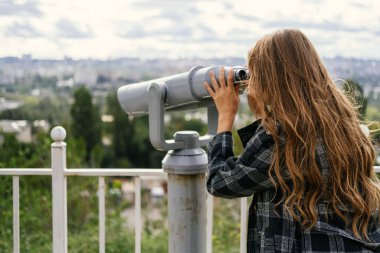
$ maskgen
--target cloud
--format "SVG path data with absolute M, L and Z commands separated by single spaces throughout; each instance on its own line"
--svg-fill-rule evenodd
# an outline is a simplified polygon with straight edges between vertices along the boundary
M 134 39 L 143 38 L 149 35 L 149 32 L 144 28 L 134 27 L 130 27 L 132 28 L 123 28 L 122 31 L 118 31 L 116 32 L 118 36 L 123 38 Z
M 18 3 L 11 0 L 4 0 L 0 1 L 0 15 L 7 16 L 34 16 L 38 17 L 43 15 L 36 1 L 31 0 L 24 3 Z
M 316 5 L 324 4 L 327 0 L 303 0 L 303 2 L 308 3 L 310 3 Z
M 178 11 L 177 7 L 186 8 L 187 6 L 191 6 L 195 4 L 194 3 L 198 2 L 202 2 L 203 0 L 182 1 L 164 0 L 154 1 L 148 0 L 137 0 L 132 3 L 133 8 L 134 7 L 143 9 L 150 8 L 148 9 L 156 8 L 161 9 L 159 10 L 166 9 L 170 10 L 170 9 Z
M 259 19 L 258 17 L 251 15 L 247 15 L 236 12 L 234 16 L 242 20 L 251 22 L 252 21 L 258 21 Z
M 339 22 L 333 22 L 329 21 L 317 22 L 308 21 L 306 22 L 302 21 L 280 20 L 275 20 L 273 21 L 263 22 L 263 27 L 268 28 L 285 28 L 285 27 L 289 28 L 310 29 L 316 29 L 326 31 L 331 31 L 338 32 L 336 31 L 354 32 L 352 33 L 366 31 L 366 29 L 362 27 L 358 27 L 350 26 L 343 24 Z
M 138 26 L 134 26 L 127 22 L 121 22 L 116 25 L 117 30 L 116 34 L 120 37 L 131 40 L 137 40 L 152 39 L 163 42 L 172 43 L 176 43 L 176 47 L 180 44 L 198 43 L 199 44 L 215 43 L 222 44 L 226 43 L 247 44 L 252 44 L 255 38 L 255 34 L 250 33 L 249 29 L 245 29 L 238 27 L 227 31 L 228 36 L 224 36 L 223 34 L 219 34 L 216 27 L 205 24 L 200 21 L 190 22 L 168 22 L 160 24 L 156 23 L 160 21 L 159 18 L 155 21 L 149 20 L 150 25 Z
M 158 15 L 155 15 L 150 18 L 153 19 L 157 19 L 155 18 L 163 19 L 167 19 L 173 22 L 177 22 L 178 23 L 187 21 L 192 19 L 193 18 L 197 17 L 201 12 L 199 9 L 194 6 L 190 5 L 185 5 L 178 9 L 173 8 L 173 5 L 169 10 L 168 8 L 162 9 L 161 9 Z
M 43 35 L 38 31 L 35 28 L 29 24 L 25 22 L 23 23 L 18 23 L 16 22 L 6 28 L 5 33 L 6 36 L 14 37 L 33 38 L 40 37 Z
M 162 42 L 185 43 L 196 42 L 201 43 L 218 42 L 220 43 L 228 41 L 219 35 L 212 29 L 202 24 L 198 24 L 193 26 L 181 24 L 170 24 L 169 26 L 153 29 L 145 27 L 130 27 L 117 34 L 121 37 L 128 39 L 136 39 L 153 38 Z
M 86 25 L 87 26 L 82 27 L 73 23 L 73 22 L 65 18 L 62 18 L 56 22 L 56 28 L 60 37 L 73 38 L 81 39 L 84 38 L 91 38 L 93 37 L 93 33 L 90 27 Z
M 192 27 L 187 23 L 183 23 L 165 22 L 165 20 L 159 19 L 152 20 L 150 19 L 145 21 L 151 25 L 136 26 L 132 23 L 121 21 L 116 24 L 116 34 L 120 37 L 130 39 L 155 38 L 157 39 L 180 38 L 190 38 L 194 31 Z
M 379 58 L 378 44 L 380 39 L 380 17 L 376 11 L 380 6 L 380 0 L 297 0 L 281 1 L 275 0 L 259 1 L 243 0 L 236 3 L 229 0 L 216 1 L 130 0 L 126 1 L 114 0 L 101 1 L 85 0 L 72 1 L 28 0 L 0 0 L 0 31 L 3 48 L 7 48 L 2 54 L 19 55 L 23 53 L 31 53 L 37 57 L 61 56 L 65 54 L 75 57 L 99 57 L 106 58 L 110 56 L 128 55 L 146 57 L 174 57 L 197 56 L 217 57 L 240 55 L 245 55 L 248 48 L 263 35 L 282 27 L 295 27 L 304 31 L 312 40 L 324 56 L 369 56 Z
M 350 6 L 355 8 L 366 9 L 368 8 L 368 5 L 364 4 L 365 3 L 356 2 L 354 3 L 350 3 Z

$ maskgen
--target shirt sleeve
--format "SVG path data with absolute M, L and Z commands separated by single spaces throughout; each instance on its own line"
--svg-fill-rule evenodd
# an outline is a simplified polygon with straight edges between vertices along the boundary
M 267 173 L 271 165 L 271 161 L 274 148 L 274 139 L 261 127 L 256 132 L 252 138 L 248 143 L 242 155 L 237 158 L 234 157 L 233 148 L 233 140 L 231 132 L 225 132 L 217 134 L 210 142 L 208 146 L 208 157 L 209 159 L 207 181 L 207 189 L 210 194 L 220 197 L 229 198 L 245 197 L 274 186 Z

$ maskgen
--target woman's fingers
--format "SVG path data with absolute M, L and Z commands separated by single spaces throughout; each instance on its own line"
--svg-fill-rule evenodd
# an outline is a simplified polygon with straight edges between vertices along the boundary
M 211 82 L 215 92 L 217 92 L 220 88 L 220 87 L 215 77 L 215 75 L 213 71 L 210 71 L 210 76 Z
M 233 69 L 231 68 L 228 73 L 228 75 L 227 86 L 231 88 L 233 90 L 234 90 L 233 75 Z
M 222 66 L 219 73 L 219 83 L 215 76 L 215 73 L 212 71 L 209 72 L 211 82 L 213 89 L 212 91 L 213 93 L 214 94 L 219 92 L 219 90 L 222 90 L 227 87 L 231 89 L 231 91 L 236 92 L 237 92 L 234 85 L 233 78 L 233 71 L 232 67 L 228 72 L 227 81 L 226 83 L 225 76 L 225 71 L 224 66 Z M 209 87 L 210 85 L 206 82 L 204 83 L 207 83 Z
M 222 66 L 219 73 L 219 77 L 220 87 L 226 87 L 225 77 L 225 73 L 224 66 Z
M 208 83 L 209 82 L 204 82 L 204 86 L 209 93 L 211 97 L 213 97 L 215 93 L 214 91 Z

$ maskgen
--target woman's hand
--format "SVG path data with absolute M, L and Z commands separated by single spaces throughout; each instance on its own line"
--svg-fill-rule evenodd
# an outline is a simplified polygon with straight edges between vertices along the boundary
M 210 71 L 210 77 L 213 89 L 211 87 L 206 81 L 204 84 L 205 87 L 213 99 L 219 114 L 218 119 L 218 127 L 217 132 L 231 131 L 234 120 L 237 113 L 239 101 L 239 90 L 238 86 L 234 88 L 233 79 L 233 69 L 229 70 L 227 84 L 225 80 L 224 67 L 222 67 L 219 74 L 219 85 L 216 79 L 214 72 Z

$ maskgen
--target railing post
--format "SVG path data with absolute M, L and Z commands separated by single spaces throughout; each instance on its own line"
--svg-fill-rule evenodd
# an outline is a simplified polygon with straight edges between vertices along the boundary
M 19 176 L 13 176 L 13 253 L 19 253 L 20 251 L 20 223 L 19 204 Z
M 213 251 L 213 242 L 212 238 L 213 232 L 213 202 L 214 198 L 211 194 L 207 194 L 207 226 L 206 228 L 207 230 L 206 234 L 207 232 L 206 243 L 207 241 L 206 249 L 206 253 L 212 253 Z
M 99 253 L 104 253 L 106 252 L 105 247 L 105 228 L 106 230 L 105 223 L 106 216 L 105 207 L 105 178 L 103 177 L 99 177 L 98 184 L 98 195 L 99 215 Z
M 207 168 L 207 156 L 204 150 L 200 148 L 199 137 L 198 132 L 186 131 L 181 132 L 177 132 L 174 137 L 176 142 L 184 142 L 184 148 L 182 149 L 169 151 L 162 162 L 164 170 L 168 173 L 168 213 L 169 235 L 169 253 L 206 253 L 206 212 L 206 186 L 205 172 Z
M 241 215 L 240 222 L 241 220 L 240 229 L 240 253 L 246 253 L 247 251 L 246 240 L 247 242 L 247 222 L 248 218 L 247 207 L 247 198 L 241 198 Z
M 54 128 L 51 132 L 51 136 L 54 141 L 51 146 L 52 168 L 52 196 L 53 230 L 53 253 L 67 253 L 67 190 L 66 192 L 67 185 L 65 173 L 66 167 L 66 144 L 64 140 L 66 136 L 66 130 L 62 127 L 59 126 Z
M 139 177 L 135 177 L 135 225 L 135 253 L 141 253 L 141 234 L 142 230 L 141 213 L 141 178 Z

